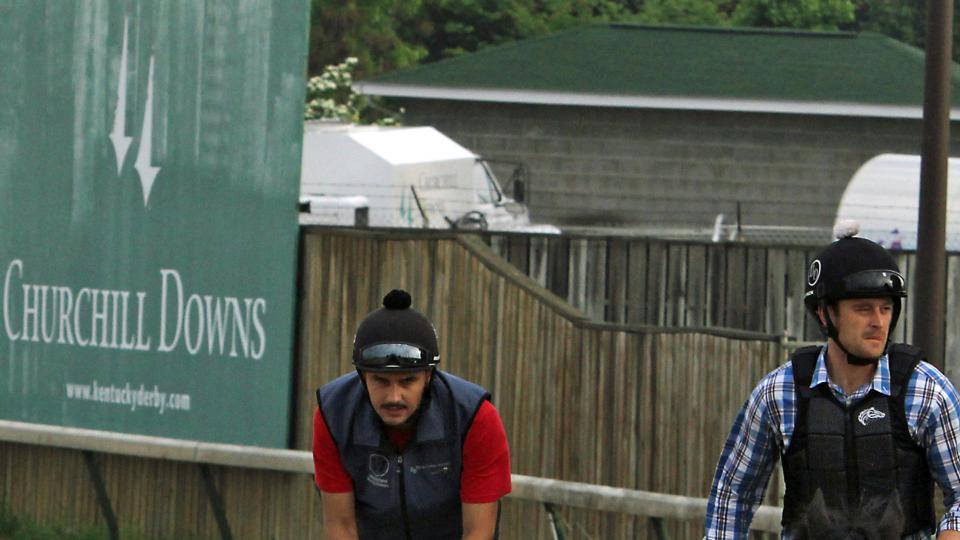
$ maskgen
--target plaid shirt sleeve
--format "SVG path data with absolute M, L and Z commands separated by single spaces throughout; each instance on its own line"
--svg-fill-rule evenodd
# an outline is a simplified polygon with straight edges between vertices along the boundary
M 747 539 L 750 524 L 757 508 L 762 500 L 771 474 L 779 456 L 779 430 L 785 384 L 784 379 L 785 365 L 764 377 L 755 388 L 737 415 L 720 457 L 707 505 L 705 525 L 705 539 Z
M 946 511 L 939 524 L 938 531 L 949 530 L 960 531 L 960 451 L 960 419 L 957 414 L 960 409 L 960 399 L 954 386 L 938 369 L 922 361 L 907 384 L 905 401 L 908 425 L 916 427 L 915 438 L 920 445 L 927 449 L 927 459 L 931 473 L 943 492 Z

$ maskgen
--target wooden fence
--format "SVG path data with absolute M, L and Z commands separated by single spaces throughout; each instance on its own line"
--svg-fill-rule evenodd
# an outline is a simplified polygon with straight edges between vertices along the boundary
M 28 444 L 0 442 L 0 499 L 14 515 L 75 529 L 96 528 L 107 529 L 106 521 L 99 507 L 98 494 L 91 479 L 89 459 L 93 459 L 118 522 L 120 538 L 180 540 L 221 538 L 218 523 L 208 501 L 202 469 L 197 464 L 160 459 L 102 453 L 93 455 L 75 450 Z M 268 540 L 322 538 L 322 523 L 316 491 L 309 476 L 269 470 L 209 465 L 208 470 L 220 498 L 235 539 Z
M 759 377 L 786 359 L 779 338 L 765 334 L 711 329 L 675 329 L 595 323 L 497 256 L 476 236 L 414 231 L 381 232 L 312 228 L 302 234 L 297 363 L 295 367 L 293 447 L 309 450 L 315 388 L 352 368 L 349 362 L 353 331 L 364 315 L 378 306 L 383 293 L 397 286 L 411 291 L 416 307 L 433 319 L 441 339 L 441 367 L 490 388 L 503 418 L 511 447 L 513 472 L 531 476 L 705 498 L 723 441 L 735 413 Z M 208 509 L 197 466 L 139 457 L 103 456 L 100 461 L 105 491 L 114 501 L 120 528 L 148 538 L 217 538 L 217 523 Z M 14 512 L 54 523 L 102 524 L 83 460 L 77 452 L 4 442 L 0 447 L 0 499 Z M 209 467 L 236 538 L 320 538 L 319 500 L 308 478 L 276 472 L 220 467 Z M 560 514 L 573 538 L 649 538 L 653 532 L 646 518 L 563 507 Z M 509 499 L 503 509 L 504 538 L 551 538 L 547 517 L 540 504 Z M 672 522 L 666 527 L 673 538 L 698 538 L 701 522 Z M 780 488 L 774 483 L 771 502 Z
M 646 237 L 566 235 L 536 235 L 513 233 L 484 233 L 484 241 L 499 255 L 535 281 L 595 320 L 676 328 L 683 327 L 735 328 L 783 336 L 785 340 L 814 341 L 822 339 L 816 324 L 806 313 L 802 301 L 807 268 L 820 248 L 816 247 L 650 239 Z M 960 383 L 960 253 L 949 253 L 947 259 L 947 298 L 945 360 L 946 374 Z M 913 334 L 914 302 L 909 296 L 893 339 L 908 342 Z M 893 251 L 906 277 L 908 291 L 914 290 L 916 255 L 913 251 Z
M 489 251 L 478 237 L 418 232 L 364 232 L 315 229 L 303 237 L 300 353 L 298 447 L 309 445 L 309 418 L 315 405 L 312 389 L 352 369 L 349 362 L 353 330 L 365 314 L 377 307 L 384 292 L 399 286 L 411 292 L 416 306 L 435 322 L 441 341 L 441 367 L 477 382 L 490 389 L 508 430 L 514 473 L 697 497 L 706 497 L 721 445 L 735 412 L 760 377 L 785 359 L 777 338 L 756 333 L 682 330 L 594 323 Z M 563 517 L 577 530 L 575 538 L 645 538 L 647 522 L 610 514 L 570 510 Z M 547 519 L 539 506 L 510 502 L 504 514 L 506 538 L 547 538 Z M 673 524 L 673 538 L 694 538 L 702 524 Z
M 82 457 L 96 492 L 101 515 L 106 520 L 111 539 L 120 539 L 120 530 L 110 495 L 106 490 L 101 462 L 103 455 L 155 459 L 195 466 L 194 476 L 199 475 L 221 536 L 225 540 L 232 539 L 236 515 L 229 515 L 212 469 L 254 469 L 260 472 L 297 474 L 305 478 L 313 478 L 314 466 L 311 452 L 189 441 L 75 428 L 0 420 L 0 441 L 42 447 L 46 450 L 65 449 L 64 457 Z M 513 490 L 506 498 L 540 503 L 554 516 L 556 507 L 583 508 L 643 517 L 652 521 L 659 534 L 658 540 L 666 540 L 663 519 L 694 521 L 702 519 L 708 501 L 704 498 L 697 498 L 527 476 L 514 473 L 512 477 Z M 751 526 L 756 531 L 780 532 L 781 508 L 772 506 L 761 506 Z M 281 523 L 285 536 L 296 536 L 296 530 L 289 526 L 303 526 L 301 518 Z M 260 537 L 277 536 L 275 527 L 272 534 L 261 532 Z M 306 537 L 313 536 L 305 529 L 302 534 Z M 0 525 L 0 537 L 4 537 L 4 528 Z M 270 522 L 260 517 L 259 523 Z M 244 520 L 244 525 L 251 525 L 250 520 Z
M 484 237 L 495 252 L 533 279 L 595 320 L 666 327 L 724 327 L 787 335 L 799 339 L 817 331 L 804 315 L 801 299 L 807 265 L 816 251 L 812 248 L 753 246 L 741 244 L 662 240 L 632 237 L 559 235 L 555 236 L 491 233 Z

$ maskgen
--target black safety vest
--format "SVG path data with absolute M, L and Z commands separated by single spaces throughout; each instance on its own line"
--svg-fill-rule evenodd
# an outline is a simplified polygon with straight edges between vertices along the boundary
M 904 344 L 893 344 L 888 353 L 891 378 L 891 397 L 872 390 L 863 400 L 848 409 L 836 399 L 827 384 L 809 388 L 821 347 L 815 346 L 798 349 L 791 358 L 796 396 L 796 422 L 790 444 L 782 459 L 786 487 L 782 524 L 790 530 L 802 529 L 805 511 L 820 490 L 826 509 L 851 518 L 860 514 L 883 513 L 887 505 L 896 502 L 902 509 L 902 536 L 935 529 L 932 501 L 932 479 L 927 465 L 926 452 L 911 439 L 907 426 L 904 397 L 906 384 L 921 359 L 920 349 Z M 881 514 L 873 518 L 880 521 Z
M 413 437 L 401 453 L 397 453 L 389 442 L 357 373 L 346 374 L 318 389 L 317 396 L 322 416 L 336 445 L 343 465 L 353 482 L 358 532 L 361 540 L 434 539 L 459 540 L 462 536 L 462 504 L 460 498 L 462 462 L 462 446 L 469 428 L 480 405 L 491 396 L 479 386 L 436 369 L 431 383 L 429 398 L 423 405 Z

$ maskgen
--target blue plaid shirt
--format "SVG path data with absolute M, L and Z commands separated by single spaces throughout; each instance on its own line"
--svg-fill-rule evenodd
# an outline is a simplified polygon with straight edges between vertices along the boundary
M 705 533 L 707 539 L 746 539 L 757 506 L 761 503 L 771 474 L 778 459 L 789 447 L 794 428 L 796 411 L 794 382 L 791 364 L 787 362 L 764 377 L 755 388 L 737 416 L 720 457 L 707 506 Z M 909 433 L 917 444 L 926 449 L 931 474 L 944 492 L 944 502 L 947 509 L 939 524 L 939 530 L 960 530 L 960 425 L 958 417 L 960 406 L 956 389 L 942 373 L 926 362 L 921 362 L 910 377 L 905 390 L 905 410 Z M 888 357 L 881 357 L 873 380 L 848 397 L 841 388 L 829 379 L 822 347 L 811 382 L 811 387 L 827 383 L 836 398 L 849 406 L 862 400 L 872 389 L 890 396 L 890 374 Z M 782 531 L 781 539 L 792 539 L 790 531 Z M 925 534 L 909 538 L 928 538 Z

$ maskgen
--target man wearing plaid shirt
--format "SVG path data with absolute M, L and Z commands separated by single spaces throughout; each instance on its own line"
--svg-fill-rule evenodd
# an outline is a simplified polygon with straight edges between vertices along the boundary
M 920 351 L 907 345 L 889 343 L 889 336 L 896 324 L 906 292 L 896 261 L 881 247 L 849 230 L 819 254 L 810 266 L 804 302 L 828 338 L 825 346 L 799 349 L 787 363 L 765 376 L 757 385 L 736 418 L 721 455 L 708 502 L 705 526 L 705 539 L 746 538 L 755 509 L 760 503 L 777 459 L 783 459 L 785 489 L 782 538 L 895 538 L 926 539 L 937 531 L 939 540 L 960 539 L 960 399 L 954 386 L 938 369 L 920 359 Z M 938 521 L 933 513 L 932 489 L 934 481 L 943 490 L 946 512 Z

